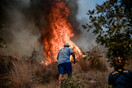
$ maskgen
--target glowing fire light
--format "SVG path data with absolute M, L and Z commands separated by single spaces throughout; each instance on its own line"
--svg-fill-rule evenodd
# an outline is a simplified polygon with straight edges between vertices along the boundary
M 16 56 L 18 55 L 14 55 L 13 57 L 14 59 L 18 60 L 20 59 Z
M 55 2 L 53 6 L 52 6 L 48 16 L 49 24 L 48 28 L 50 29 L 49 37 L 48 38 L 44 38 L 44 40 L 43 41 L 45 50 L 44 54 L 45 58 L 49 61 L 47 62 L 50 63 L 58 60 L 56 59 L 58 52 L 63 46 L 65 42 L 71 43 L 69 44 L 72 46 L 70 46 L 74 51 L 76 55 L 76 57 L 78 57 L 82 54 L 80 49 L 69 39 L 75 35 L 72 32 L 73 29 L 72 26 L 68 20 L 68 18 L 70 11 L 66 6 L 66 5 L 63 1 L 59 0 L 55 0 Z
M 41 61 L 41 64 L 44 64 L 44 61 Z

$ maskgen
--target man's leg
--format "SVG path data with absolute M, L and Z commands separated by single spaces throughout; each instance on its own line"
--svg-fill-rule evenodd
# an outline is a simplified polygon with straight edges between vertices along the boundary
M 63 74 L 59 74 L 59 87 L 61 88 L 61 83 L 63 76 Z
M 70 61 L 69 63 L 67 63 L 65 64 L 66 72 L 68 73 L 68 77 L 71 78 L 72 76 L 72 66 Z

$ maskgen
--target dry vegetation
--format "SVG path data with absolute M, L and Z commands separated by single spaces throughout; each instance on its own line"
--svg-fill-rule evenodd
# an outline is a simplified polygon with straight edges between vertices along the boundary
M 130 69 L 128 70 L 132 70 L 132 58 L 130 59 L 125 63 L 127 63 L 125 68 Z
M 52 65 L 46 66 L 45 65 L 38 63 L 40 62 L 35 61 L 32 63 L 29 62 L 31 61 L 22 60 L 24 61 L 20 61 L 13 63 L 13 67 L 10 71 L 10 73 L 8 77 L 10 78 L 10 83 L 11 81 L 10 86 L 13 88 L 32 88 L 36 85 L 41 84 L 50 83 L 50 80 L 55 79 L 57 79 L 58 74 L 57 69 L 57 65 L 56 63 L 50 64 Z
M 0 59 L 0 63 L 3 63 L 1 64 L 0 64 L 1 70 L 0 77 L 1 75 L 0 84 L 0 88 L 33 88 L 37 85 L 43 84 L 50 83 L 50 80 L 57 80 L 58 75 L 57 64 L 58 63 L 53 63 L 47 66 L 43 65 L 45 64 L 39 64 L 41 63 L 37 61 L 33 61 L 33 63 L 31 63 L 31 60 L 22 60 L 20 61 L 12 60 L 11 61 L 9 57 L 5 57 L 9 59 L 9 60 Z
M 40 64 L 40 62 L 34 60 L 31 64 L 31 58 L 30 58 L 27 60 L 18 60 L 20 61 L 15 60 L 11 57 L 0 57 L 0 88 L 58 88 L 58 74 L 57 63 L 53 63 L 47 66 L 43 65 L 45 64 Z M 101 57 L 98 52 L 98 54 L 88 55 L 87 54 L 85 58 L 81 58 L 81 56 L 79 60 L 76 64 L 72 64 L 73 68 L 73 76 L 80 80 L 81 80 L 81 85 L 82 83 L 85 87 L 86 88 L 106 88 L 108 87 L 107 83 L 108 79 L 108 76 L 111 71 L 111 69 L 108 69 L 108 66 L 106 60 Z M 129 60 L 129 65 L 125 66 L 128 68 L 132 68 L 132 59 L 130 62 Z M 93 51 L 96 52 L 100 50 L 95 50 Z M 72 83 L 74 83 L 73 81 Z

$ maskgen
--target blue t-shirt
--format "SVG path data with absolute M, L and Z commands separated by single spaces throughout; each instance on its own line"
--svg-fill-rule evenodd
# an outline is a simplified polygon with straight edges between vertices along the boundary
M 109 75 L 109 79 L 108 82 L 109 80 L 109 85 L 113 85 L 114 88 L 132 88 L 132 71 L 126 69 L 122 72 L 124 73 L 119 73 L 118 71 L 114 71 Z
M 73 51 L 72 49 L 68 47 L 65 47 L 61 49 L 60 50 L 57 56 L 58 62 L 58 64 L 67 63 L 65 62 L 70 62 L 70 56 Z

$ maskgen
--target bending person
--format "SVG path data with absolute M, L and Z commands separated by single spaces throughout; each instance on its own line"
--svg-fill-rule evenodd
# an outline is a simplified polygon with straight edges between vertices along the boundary
M 63 74 L 67 73 L 69 78 L 70 77 L 72 76 L 72 67 L 70 59 L 70 55 L 72 55 L 74 60 L 74 65 L 75 63 L 75 56 L 74 51 L 70 48 L 68 47 L 70 46 L 69 43 L 65 43 L 63 48 L 61 49 L 60 50 L 58 53 L 57 57 L 58 63 L 59 77 L 59 87 L 61 87 L 61 80 L 63 76 Z

